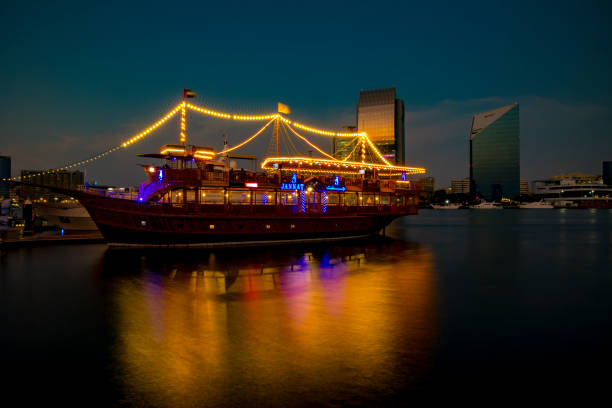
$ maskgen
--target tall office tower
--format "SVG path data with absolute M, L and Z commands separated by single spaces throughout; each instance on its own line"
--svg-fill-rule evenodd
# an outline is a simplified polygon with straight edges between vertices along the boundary
M 355 148 L 354 142 L 352 143 L 352 139 L 334 136 L 332 140 L 332 155 L 339 159 L 345 159 L 347 155 L 352 156 L 347 160 L 354 161 L 358 161 L 360 156 L 360 150 Z M 357 132 L 357 126 L 343 126 L 344 131 L 348 133 L 353 133 Z
M 612 185 L 612 161 L 603 161 L 602 164 L 602 175 L 603 183 L 607 185 Z
M 405 161 L 404 107 L 403 101 L 396 98 L 396 92 L 395 88 L 388 88 L 376 90 L 361 91 L 357 108 L 357 127 L 359 132 L 366 132 L 369 138 L 377 147 L 386 159 L 393 164 L 403 165 Z
M 11 156 L 0 156 L 0 180 L 6 178 L 11 178 Z M 8 199 L 10 191 L 9 185 L 0 181 L 0 196 Z
M 519 108 L 518 102 L 488 112 L 477 114 L 473 116 L 470 134 L 470 192 L 472 196 L 497 201 L 503 197 L 513 199 L 520 195 L 520 141 Z

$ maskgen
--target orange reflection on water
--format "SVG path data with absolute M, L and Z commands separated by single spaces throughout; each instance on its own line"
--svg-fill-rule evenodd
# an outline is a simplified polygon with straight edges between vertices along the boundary
M 118 279 L 115 293 L 118 339 L 116 358 L 122 374 L 121 379 L 130 398 L 145 404 L 164 406 L 207 404 L 211 405 L 266 401 L 271 397 L 290 406 L 292 395 L 306 393 L 314 403 L 325 401 L 332 394 L 360 396 L 368 391 L 403 384 L 414 376 L 424 375 L 431 364 L 430 358 L 435 330 L 436 307 L 434 270 L 431 253 L 426 249 L 399 241 L 385 242 L 381 244 L 352 244 L 330 249 L 319 247 L 312 251 L 284 255 L 282 247 L 240 257 L 230 253 L 217 253 L 212 261 L 205 256 L 177 254 L 176 265 L 164 264 L 169 257 L 146 256 L 146 265 L 136 277 Z M 328 394 L 314 395 L 313 390 L 328 390 Z

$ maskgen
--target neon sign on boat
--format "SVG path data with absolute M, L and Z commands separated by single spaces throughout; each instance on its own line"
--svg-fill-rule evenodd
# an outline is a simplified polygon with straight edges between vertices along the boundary
M 296 174 L 293 174 L 290 183 L 281 183 L 281 190 L 298 190 L 303 191 L 304 189 L 304 183 L 298 183 Z

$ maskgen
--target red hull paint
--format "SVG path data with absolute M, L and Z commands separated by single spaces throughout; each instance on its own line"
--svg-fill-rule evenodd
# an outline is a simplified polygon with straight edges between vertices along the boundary
M 139 245 L 183 245 L 236 243 L 322 239 L 334 239 L 361 236 L 378 232 L 396 218 L 404 215 L 415 214 L 418 210 L 417 205 L 399 206 L 329 206 L 325 213 L 316 212 L 308 213 L 295 212 L 293 206 L 273 205 L 241 205 L 187 204 L 179 206 L 170 204 L 142 203 L 126 200 L 117 199 L 79 192 L 75 197 L 85 206 L 107 241 L 114 244 Z

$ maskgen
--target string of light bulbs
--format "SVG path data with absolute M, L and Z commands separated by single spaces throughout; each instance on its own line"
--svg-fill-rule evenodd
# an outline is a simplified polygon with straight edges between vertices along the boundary
M 23 178 L 29 178 L 70 169 L 82 165 L 86 165 L 120 149 L 124 149 L 146 137 L 169 120 L 181 110 L 181 141 L 184 142 L 185 122 L 185 111 L 187 108 L 196 112 L 219 118 L 243 121 L 259 121 L 268 120 L 268 122 L 256 133 L 239 144 L 231 148 L 218 152 L 217 155 L 229 152 L 237 149 L 243 146 L 252 140 L 260 134 L 275 120 L 282 120 L 287 127 L 297 136 L 314 148 L 320 153 L 327 157 L 338 160 L 310 142 L 303 136 L 296 132 L 293 127 L 315 134 L 334 137 L 362 137 L 375 153 L 377 157 L 387 165 L 392 166 L 384 157 L 368 137 L 365 132 L 337 132 L 315 128 L 296 122 L 289 120 L 278 113 L 263 115 L 251 115 L 233 114 L 215 111 L 207 108 L 198 106 L 183 101 L 164 116 L 146 129 L 124 141 L 122 143 L 94 156 L 56 168 L 47 170 L 37 173 L 24 176 Z M 20 175 L 12 178 L 3 178 L 2 181 L 13 181 L 21 179 Z M 358 147 L 358 143 L 353 151 L 340 161 L 347 161 Z

